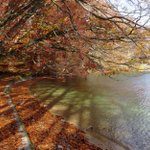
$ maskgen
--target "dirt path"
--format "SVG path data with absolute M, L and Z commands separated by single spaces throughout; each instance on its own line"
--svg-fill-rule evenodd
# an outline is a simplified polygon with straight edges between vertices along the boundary
M 22 123 L 23 121 L 25 131 L 27 132 L 29 139 L 33 145 L 32 149 L 41 150 L 101 150 L 101 149 L 89 143 L 85 137 L 83 132 L 78 129 L 72 125 L 66 122 L 62 117 L 51 114 L 46 107 L 45 107 L 32 96 L 31 95 L 29 90 L 29 86 L 34 83 L 32 82 L 34 81 L 27 81 L 15 84 L 14 84 L 12 88 L 11 87 L 10 95 L 12 102 L 15 106 L 15 108 L 20 119 Z M 2 142 L 0 142 L 0 150 L 10 150 L 11 146 L 11 150 L 16 149 L 21 146 L 22 140 L 21 142 L 22 137 L 17 134 L 17 124 L 14 119 L 13 121 L 12 118 L 11 113 L 8 114 L 2 117 L 3 120 L 1 120 L 0 121 L 0 134 L 1 134 L 0 138 Z M 10 109 L 10 106 L 5 102 L 7 101 L 5 97 L 3 92 L 4 88 L 8 82 L 7 82 L 2 86 L 1 87 L 1 96 L 3 95 L 0 102 L 0 111 L 2 114 L 6 111 Z M 16 127 L 12 130 L 11 125 L 12 124 Z M 7 133 L 5 136 L 2 134 Z M 0 114 L 0 119 L 1 119 L 1 116 Z

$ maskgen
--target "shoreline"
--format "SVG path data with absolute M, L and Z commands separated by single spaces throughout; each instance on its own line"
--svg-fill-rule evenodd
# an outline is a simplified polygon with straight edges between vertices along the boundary
M 10 92 L 10 96 L 15 107 L 23 123 L 29 137 L 34 146 L 34 149 L 39 149 L 44 150 L 49 149 L 56 150 L 54 149 L 61 150 L 66 149 L 70 150 L 74 149 L 85 150 L 102 150 L 102 149 L 96 146 L 89 141 L 86 136 L 85 133 L 78 128 L 64 120 L 63 117 L 54 115 L 50 112 L 49 113 L 48 108 L 44 107 L 39 101 L 37 101 L 35 97 L 31 96 L 29 89 L 29 86 L 35 82 L 31 80 L 27 80 L 27 81 L 20 82 L 13 84 Z M 11 144 L 6 143 L 11 147 L 13 145 Z M 16 145 L 15 141 L 11 142 L 15 145 Z M 3 145 L 0 149 L 5 147 Z M 11 149 L 17 149 L 12 147 Z

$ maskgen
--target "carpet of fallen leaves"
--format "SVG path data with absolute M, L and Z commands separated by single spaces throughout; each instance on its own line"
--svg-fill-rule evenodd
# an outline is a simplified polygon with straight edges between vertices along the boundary
M 9 78 L 4 78 L 2 82 L 0 79 L 0 150 L 13 150 L 18 148 L 21 147 L 21 137 L 18 131 L 17 123 L 14 117 L 13 110 L 8 103 L 8 99 L 7 95 L 5 95 L 4 91 L 5 87 L 11 79 Z
M 18 83 L 14 85 L 13 86 L 10 94 L 13 102 L 16 106 L 16 109 L 21 119 L 24 124 L 29 137 L 36 150 L 101 150 L 101 149 L 89 143 L 87 139 L 85 137 L 85 133 L 74 126 L 74 125 L 70 124 L 64 120 L 61 116 L 57 116 L 52 114 L 48 111 L 48 108 L 38 101 L 35 97 L 31 95 L 29 88 L 35 81 L 29 80 L 31 81 L 26 81 Z M 17 129 L 15 123 L 15 121 L 11 114 L 11 110 L 9 106 L 8 107 L 5 99 L 3 95 L 3 87 L 8 83 L 4 83 L 4 85 L 1 82 L 0 93 L 1 91 L 0 111 L 1 115 L 0 116 L 0 150 L 10 150 L 9 145 L 11 148 L 11 150 L 16 149 L 17 145 L 19 147 L 18 143 L 20 143 L 20 140 L 17 134 Z

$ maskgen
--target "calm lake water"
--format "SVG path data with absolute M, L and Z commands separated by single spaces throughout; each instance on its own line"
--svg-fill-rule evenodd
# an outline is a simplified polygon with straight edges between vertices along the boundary
M 40 81 L 35 85 L 31 89 L 32 93 L 41 101 L 49 107 L 50 111 L 56 114 L 61 115 L 68 121 L 74 124 L 84 130 L 86 129 L 88 136 L 92 141 L 101 146 L 113 150 L 150 150 L 150 74 L 131 74 L 133 75 L 125 74 L 121 74 L 110 77 L 94 75 L 90 75 L 86 80 L 78 80 L 69 82 L 62 84 L 51 81 L 47 79 Z

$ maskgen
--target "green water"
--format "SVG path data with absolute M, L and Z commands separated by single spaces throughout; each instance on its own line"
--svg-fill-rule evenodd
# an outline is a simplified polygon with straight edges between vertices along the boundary
M 31 88 L 32 93 L 41 101 L 46 105 L 48 105 L 50 111 L 56 114 L 61 115 L 68 121 L 74 124 L 84 130 L 88 128 L 87 133 L 92 140 L 99 145 L 103 144 L 103 146 L 113 150 L 150 150 L 150 74 L 136 74 L 134 75 L 116 75 L 111 78 L 103 76 L 94 75 L 90 75 L 86 80 L 76 80 L 61 84 L 45 79 L 39 82 Z

